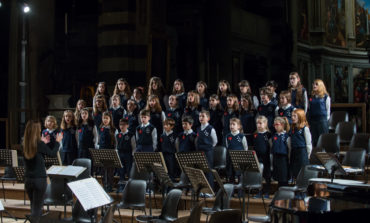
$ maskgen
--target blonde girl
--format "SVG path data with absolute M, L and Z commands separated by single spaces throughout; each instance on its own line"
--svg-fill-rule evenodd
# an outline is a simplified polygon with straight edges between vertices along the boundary
M 267 198 L 269 197 L 269 193 L 271 180 L 270 159 L 270 145 L 269 141 L 271 137 L 271 133 L 269 132 L 268 123 L 268 119 L 264 116 L 257 116 L 256 121 L 257 132 L 254 135 L 254 149 L 256 152 L 259 162 L 263 163 L 264 168 L 263 169 L 263 176 L 266 182 L 263 189 L 264 197 Z M 263 196 L 262 195 L 262 194 L 258 194 L 257 197 Z
M 292 127 L 290 130 L 290 139 L 289 143 L 291 148 L 290 157 L 290 168 L 293 179 L 294 178 L 295 180 L 301 168 L 309 164 L 309 157 L 311 153 L 312 149 L 311 139 L 311 135 L 306 118 L 305 113 L 303 109 L 295 109 L 292 114 Z
M 61 127 L 61 133 L 63 134 L 63 138 L 61 146 L 62 157 L 62 161 L 63 165 L 72 165 L 72 164 L 74 160 L 77 156 L 77 151 L 76 132 L 76 128 L 75 117 L 72 110 L 67 110 L 65 111 L 64 111 L 62 119 L 60 129 Z
M 288 119 L 285 117 L 275 117 L 274 124 L 275 132 L 270 140 L 271 148 L 271 152 L 273 156 L 273 175 L 274 179 L 278 181 L 278 186 L 288 186 L 289 170 L 289 155 L 290 147 L 288 145 L 289 134 L 288 133 L 290 128 Z
M 80 117 L 80 110 L 86 107 L 86 101 L 82 99 L 79 99 L 76 104 L 75 113 L 74 111 L 75 119 L 78 121 Z
M 58 127 L 56 118 L 53 116 L 50 115 L 45 118 L 45 120 L 44 125 L 46 129 L 45 128 L 42 132 L 42 136 L 45 137 L 49 137 L 50 141 L 46 144 L 50 147 L 51 150 L 54 147 L 56 138 L 58 132 L 57 129 Z
M 309 109 L 307 115 L 310 126 L 311 133 L 312 137 L 312 142 L 313 146 L 316 146 L 319 136 L 324 133 L 328 133 L 328 121 L 330 117 L 330 109 L 331 103 L 329 95 L 323 82 L 321 79 L 316 79 L 313 84 L 313 88 L 311 93 L 311 97 L 309 99 Z
M 304 109 L 305 113 L 307 112 L 308 105 L 307 92 L 303 85 L 302 86 L 300 75 L 296 72 L 291 72 L 289 75 L 289 90 L 291 93 L 291 103 L 295 108 L 299 108 Z
M 131 98 L 132 94 L 130 86 L 128 82 L 123 78 L 119 78 L 116 83 L 113 93 L 113 95 L 119 95 L 120 101 L 121 106 L 126 109 L 127 105 L 127 101 Z

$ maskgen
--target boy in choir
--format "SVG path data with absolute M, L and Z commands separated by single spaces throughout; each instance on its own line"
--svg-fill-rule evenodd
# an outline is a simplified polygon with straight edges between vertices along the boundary
M 157 148 L 157 131 L 155 127 L 149 122 L 150 120 L 150 111 L 148 110 L 142 110 L 141 109 L 140 114 L 141 125 L 139 125 L 136 129 L 136 138 L 137 142 L 136 152 L 154 152 Z
M 208 122 L 210 118 L 210 114 L 209 111 L 203 110 L 202 110 L 199 115 L 199 120 L 201 125 L 197 130 L 196 146 L 198 151 L 203 151 L 205 155 L 208 162 L 210 168 L 212 169 L 213 167 L 213 154 L 214 146 L 216 146 L 217 142 L 217 137 L 215 129 L 211 126 Z M 213 188 L 213 176 L 210 172 L 206 174 L 207 180 L 208 180 L 211 187 Z M 205 197 L 207 197 L 207 194 L 204 194 Z
M 273 96 L 273 95 L 272 91 L 268 88 L 266 87 L 264 87 L 260 89 L 261 103 L 258 107 L 257 111 L 259 116 L 264 116 L 267 118 L 268 122 L 268 127 L 270 130 L 274 130 L 273 126 L 275 115 L 276 106 L 271 100 Z
M 116 148 L 118 152 L 123 167 L 119 169 L 119 174 L 120 178 L 118 192 L 121 192 L 124 188 L 123 181 L 125 180 L 126 176 L 129 177 L 129 175 L 133 160 L 133 152 L 136 147 L 136 143 L 135 139 L 134 134 L 128 131 L 129 123 L 128 119 L 123 118 L 119 120 L 119 124 L 120 132 L 117 130 L 115 134 L 116 142 Z
M 176 142 L 176 147 L 178 152 L 187 152 L 196 151 L 195 143 L 196 133 L 192 131 L 193 120 L 191 116 L 184 116 L 182 119 L 182 126 L 184 131 L 179 134 L 177 139 Z
M 175 126 L 175 122 L 173 119 L 169 118 L 163 122 L 164 131 L 160 138 L 160 152 L 162 152 L 164 157 L 165 162 L 168 170 L 169 175 L 171 179 L 175 179 L 177 177 L 178 169 L 176 165 L 176 156 L 175 158 L 176 148 L 175 144 L 176 138 L 176 134 L 173 130 Z

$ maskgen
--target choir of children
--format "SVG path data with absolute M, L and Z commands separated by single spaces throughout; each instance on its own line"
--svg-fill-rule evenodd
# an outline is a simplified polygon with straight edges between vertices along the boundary
M 93 100 L 93 108 L 91 114 L 86 107 L 86 101 L 78 100 L 75 113 L 69 110 L 64 112 L 61 124 L 61 131 L 64 136 L 61 145 L 62 158 L 63 164 L 71 164 L 75 158 L 90 158 L 89 148 L 117 149 L 124 168 L 117 170 L 121 183 L 128 177 L 133 160 L 133 152 L 162 152 L 171 178 L 178 178 L 181 172 L 175 158 L 175 152 L 203 151 L 211 168 L 213 164 L 213 150 L 216 145 L 223 145 L 229 150 L 244 150 L 253 149 L 263 166 L 263 176 L 266 183 L 263 192 L 268 196 L 271 179 L 278 181 L 279 186 L 287 185 L 289 179 L 296 178 L 300 168 L 308 164 L 312 146 L 316 144 L 319 135 L 328 131 L 327 121 L 330 114 L 330 98 L 327 92 L 323 81 L 318 79 L 314 81 L 311 98 L 307 96 L 307 92 L 301 83 L 299 74 L 293 71 L 289 76 L 289 90 L 282 90 L 277 98 L 277 82 L 270 81 L 259 91 L 261 101 L 252 93 L 250 83 L 243 79 L 239 84 L 240 95 L 232 94 L 230 83 L 222 79 L 218 84 L 217 94 L 207 95 L 207 84 L 202 81 L 197 82 L 195 90 L 185 91 L 183 80 L 178 79 L 174 81 L 171 95 L 167 96 L 160 78 L 156 77 L 151 78 L 146 96 L 143 87 L 135 87 L 132 95 L 129 83 L 123 78 L 118 79 L 110 101 L 105 82 L 100 82 Z M 57 131 L 57 122 L 55 117 L 49 115 L 45 120 L 45 129 L 41 134 L 45 136 L 50 135 L 50 145 L 52 149 Z M 241 173 L 235 173 L 232 169 L 229 156 L 227 159 L 227 175 L 232 182 Z M 207 178 L 213 186 L 212 175 L 207 173 Z M 112 178 L 111 172 L 105 177 Z

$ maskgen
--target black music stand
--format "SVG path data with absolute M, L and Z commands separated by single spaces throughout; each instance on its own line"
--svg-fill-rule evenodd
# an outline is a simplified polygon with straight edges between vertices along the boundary
M 85 211 L 91 210 L 93 209 L 97 209 L 113 203 L 114 200 L 108 195 L 95 178 L 90 177 L 85 179 L 72 182 L 68 183 L 68 186 L 76 197 Z M 93 213 L 91 216 L 91 222 L 94 223 L 97 221 L 96 217 Z M 108 214 L 107 212 L 104 214 Z
M 16 178 L 17 182 L 25 184 L 24 185 L 24 205 L 26 205 L 26 198 L 25 181 L 25 176 L 24 178 L 25 171 L 24 167 L 13 167 L 13 169 L 16 175 Z
M 231 162 L 235 171 L 241 171 L 243 175 L 244 176 L 246 172 L 257 172 L 261 173 L 261 170 L 257 156 L 254 150 L 243 151 L 241 150 L 229 150 L 229 154 L 230 156 Z M 245 189 L 244 191 L 245 185 L 245 179 L 242 179 L 242 189 L 243 203 L 242 218 L 244 222 L 246 217 L 248 217 L 248 211 L 247 209 L 247 214 L 245 214 Z
M 144 171 L 146 171 L 150 173 L 154 173 L 153 166 L 153 164 L 157 163 L 163 167 L 165 172 L 167 172 L 167 168 L 164 160 L 162 152 L 135 152 L 134 155 L 135 163 L 139 172 Z M 149 197 L 149 207 L 150 213 L 149 217 L 153 216 L 152 215 L 152 203 L 151 192 L 150 190 Z M 149 183 L 148 184 L 149 190 L 153 189 L 154 192 L 154 186 L 152 181 L 152 177 L 150 175 L 149 179 Z
M 198 151 L 196 152 L 182 152 L 176 153 L 176 157 L 178 161 L 180 168 L 184 171 L 183 167 L 190 167 L 200 169 L 206 172 L 210 172 L 211 170 L 208 164 L 208 162 L 205 156 L 204 152 Z
M 17 152 L 16 150 L 4 149 L 0 149 L 0 166 L 3 167 L 9 168 L 18 166 L 18 159 Z M 4 181 L 13 181 L 13 185 L 16 180 L 16 179 L 13 174 L 10 174 L 10 176 L 7 176 L 5 175 L 1 177 L 2 189 L 4 201 L 6 202 L 4 185 Z
M 98 149 L 90 148 L 91 157 L 93 162 L 93 166 L 97 167 L 101 167 L 104 168 L 105 176 L 104 183 L 104 187 L 108 192 L 108 168 L 123 168 L 120 158 L 119 159 L 118 151 L 114 149 Z
M 78 176 L 85 171 L 86 167 L 76 166 L 58 166 L 52 165 L 47 171 L 47 175 L 50 177 L 58 178 L 62 178 L 64 180 L 63 187 L 64 195 L 63 193 L 64 201 L 64 218 L 66 218 L 66 207 L 68 198 L 67 193 L 67 189 L 66 185 L 69 180 L 77 179 Z
M 44 157 L 45 167 L 48 168 L 54 165 L 59 166 L 63 165 L 62 164 L 62 162 L 60 157 L 60 153 L 58 150 L 56 157 L 51 157 L 47 155 L 44 155 Z
M 162 200 L 164 203 L 164 199 L 166 192 L 167 188 L 171 187 L 175 186 L 174 185 L 168 174 L 163 166 L 157 163 L 153 163 L 152 168 L 155 175 L 158 178 L 161 185 L 162 195 Z
M 202 193 L 207 193 L 212 195 L 213 197 L 214 195 L 214 194 L 213 190 L 210 185 L 202 170 L 190 167 L 184 166 L 183 169 L 185 173 L 189 179 L 192 186 L 194 189 L 197 203 L 199 200 L 199 194 Z
M 323 152 L 319 152 L 315 154 L 318 159 L 325 169 L 330 176 L 331 180 L 331 182 L 332 184 L 335 177 L 335 174 L 345 175 L 347 174 L 340 163 L 335 155 L 330 153 Z

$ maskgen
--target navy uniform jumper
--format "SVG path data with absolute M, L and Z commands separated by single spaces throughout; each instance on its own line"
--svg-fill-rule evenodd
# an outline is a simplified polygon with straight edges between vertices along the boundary
M 300 170 L 304 166 L 309 164 L 308 155 L 307 151 L 305 138 L 304 133 L 304 129 L 305 127 L 304 127 L 300 129 L 295 128 L 290 130 L 291 144 L 290 167 L 292 175 L 295 179 L 297 177 Z
M 177 178 L 176 177 L 179 172 L 175 155 L 176 151 L 175 140 L 176 142 L 176 134 L 172 131 L 168 134 L 168 136 L 166 132 L 163 133 L 160 138 L 160 150 L 163 154 L 166 165 L 167 166 L 169 175 L 171 179 Z
M 264 167 L 263 170 L 263 176 L 266 182 L 266 185 L 264 189 L 264 192 L 269 192 L 270 187 L 271 175 L 271 170 L 270 165 L 271 167 L 270 156 L 270 147 L 269 140 L 271 137 L 271 133 L 266 131 L 267 132 L 261 133 L 255 133 L 254 136 L 254 140 L 255 150 L 260 163 L 261 162 L 262 162 Z
M 137 146 L 136 151 L 139 152 L 154 152 L 153 141 L 152 137 L 152 133 L 155 128 L 152 124 L 151 125 L 150 123 L 146 126 L 139 125 L 136 129 L 136 131 L 137 139 L 136 137 L 137 142 Z
M 132 152 L 134 148 L 132 148 L 132 137 L 134 137 L 134 134 L 128 131 L 124 133 L 122 132 L 116 134 L 117 148 L 118 153 L 123 167 L 119 169 L 120 180 L 124 180 L 125 176 L 129 177 L 129 175 L 133 161 L 133 159 Z
M 195 139 L 197 135 L 195 132 L 190 132 L 192 133 L 187 134 L 184 132 L 183 132 L 178 135 L 179 145 L 179 152 L 189 152 L 196 151 L 195 143 Z
M 87 124 L 83 124 L 78 130 L 78 158 L 91 158 L 89 150 L 90 148 L 94 148 L 94 136 L 93 132 L 94 126 L 91 126 Z
M 278 184 L 280 185 L 287 185 L 289 174 L 289 168 L 288 151 L 287 140 L 289 136 L 286 132 L 280 134 L 276 133 L 272 136 L 272 146 L 271 151 L 273 155 L 273 178 L 280 183 Z
M 75 133 L 76 135 L 76 131 L 75 127 L 71 127 L 61 131 L 63 135 L 62 144 L 62 150 L 61 148 L 62 156 L 62 161 L 63 165 L 72 165 L 72 164 L 74 160 L 77 156 L 77 145 L 76 138 Z

